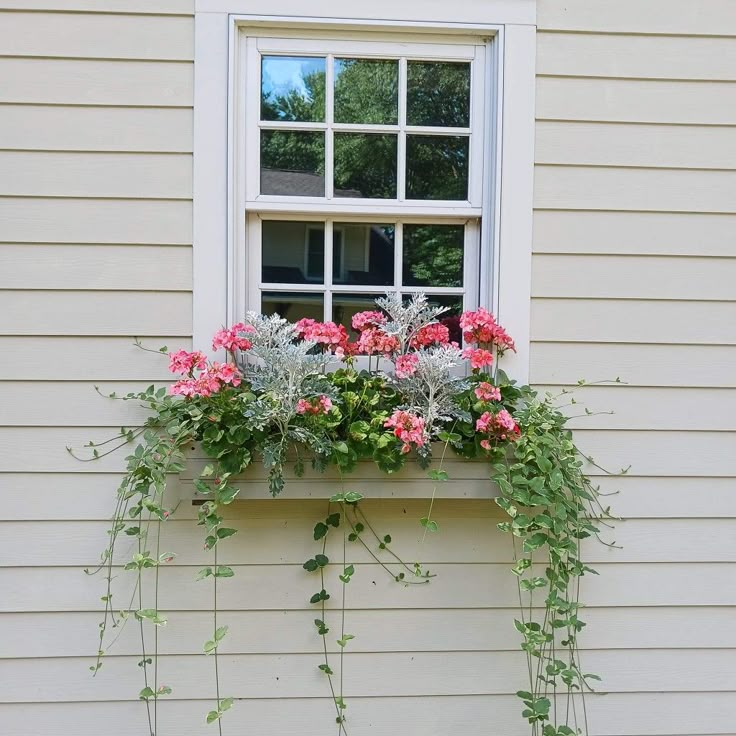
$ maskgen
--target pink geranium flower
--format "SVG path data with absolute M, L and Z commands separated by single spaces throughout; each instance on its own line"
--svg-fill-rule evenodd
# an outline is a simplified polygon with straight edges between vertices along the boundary
M 416 372 L 419 362 L 418 355 L 411 353 L 396 357 L 395 364 L 395 376 L 400 379 L 408 378 Z
M 366 329 L 378 327 L 386 323 L 387 318 L 384 314 L 378 311 L 363 311 L 355 314 L 352 318 L 352 328 L 360 333 Z
M 322 414 L 328 414 L 331 410 L 333 406 L 333 403 L 329 397 L 325 395 L 322 395 L 314 399 L 309 400 L 305 399 L 299 399 L 295 410 L 297 414 L 309 414 L 313 415 Z
M 339 348 L 343 356 L 348 348 L 348 335 L 344 326 L 335 324 L 334 322 L 319 322 L 309 318 L 305 318 L 296 323 L 297 333 L 300 338 L 310 341 L 323 346 L 327 349 L 336 352 Z
M 497 413 L 485 412 L 476 420 L 476 431 L 487 436 L 482 439 L 480 443 L 484 449 L 491 449 L 492 445 L 491 440 L 504 440 L 515 441 L 520 435 L 520 429 L 518 425 L 511 415 L 506 409 L 502 409 Z
M 481 382 L 474 391 L 477 398 L 482 401 L 499 401 L 501 398 L 501 394 L 498 388 L 487 382 Z
M 388 334 L 377 328 L 367 328 L 361 334 L 357 344 L 357 351 L 365 355 L 382 354 L 388 356 L 396 352 L 399 348 L 399 343 L 396 337 Z
M 244 351 L 249 350 L 252 346 L 252 342 L 240 333 L 249 333 L 255 331 L 252 326 L 241 323 L 237 323 L 228 328 L 223 328 L 215 333 L 212 344 L 213 350 L 225 349 L 227 351 L 232 353 L 236 350 Z
M 384 427 L 389 428 L 393 428 L 395 436 L 403 443 L 401 449 L 402 453 L 409 453 L 413 445 L 418 448 L 424 446 L 427 440 L 425 433 L 425 422 L 423 418 L 404 410 L 396 410 L 384 423 Z
M 489 366 L 493 363 L 493 356 L 491 352 L 485 349 L 467 347 L 462 352 L 462 357 L 470 361 L 471 367 L 476 370 L 484 367 Z
M 196 369 L 203 369 L 206 364 L 206 357 L 203 353 L 198 351 L 194 352 L 188 352 L 183 349 L 169 355 L 169 369 L 172 373 L 181 374 L 190 374 Z
M 514 342 L 501 326 L 497 324 L 493 315 L 482 307 L 475 311 L 463 313 L 460 318 L 460 325 L 463 330 L 463 337 L 466 342 L 489 346 L 495 345 L 502 351 L 508 349 L 515 350 Z
M 411 347 L 417 348 L 422 347 L 428 347 L 432 345 L 447 345 L 449 342 L 449 330 L 446 325 L 439 323 L 433 323 L 420 328 L 410 341 Z

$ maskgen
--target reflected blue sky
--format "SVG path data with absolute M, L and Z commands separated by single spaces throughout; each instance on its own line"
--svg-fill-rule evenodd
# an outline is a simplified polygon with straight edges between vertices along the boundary
M 262 74 L 261 83 L 263 99 L 270 101 L 294 91 L 304 98 L 309 100 L 309 92 L 304 80 L 306 76 L 316 72 L 325 73 L 325 59 L 317 57 L 269 56 L 262 56 Z

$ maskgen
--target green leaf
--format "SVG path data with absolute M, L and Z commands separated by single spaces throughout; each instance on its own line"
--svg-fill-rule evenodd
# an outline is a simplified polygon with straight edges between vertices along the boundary
M 546 533 L 538 532 L 533 534 L 524 541 L 523 546 L 524 552 L 531 552 L 541 547 L 548 542 L 548 537 Z
M 431 520 L 427 517 L 422 517 L 420 521 L 421 526 L 431 532 L 435 532 L 439 529 L 437 522 L 433 520 Z
M 323 672 L 327 675 L 333 675 L 334 673 L 332 669 L 330 668 L 328 664 L 320 664 L 319 666 L 318 664 L 318 669 Z
M 328 564 L 329 560 L 328 557 L 322 554 L 318 554 L 314 557 L 316 562 L 319 567 L 324 567 Z
M 351 504 L 356 504 L 365 497 L 362 494 L 354 491 L 349 491 L 344 496 L 344 502 Z
M 321 522 L 320 522 L 315 525 L 314 530 L 313 536 L 315 541 L 321 539 L 326 536 L 329 530 L 327 525 Z
M 220 718 L 221 714 L 219 711 L 214 710 L 207 713 L 206 719 L 206 723 L 211 724 L 215 722 Z
M 219 642 L 227 635 L 229 628 L 228 626 L 223 626 L 216 629 L 214 637 L 215 641 Z
M 329 632 L 329 628 L 326 626 L 325 622 L 320 619 L 314 619 L 314 623 L 317 628 L 319 635 L 324 635 Z
M 140 691 L 139 695 L 139 699 L 146 700 L 150 698 L 155 697 L 154 691 L 149 687 L 145 687 Z
M 344 648 L 347 644 L 348 641 L 354 639 L 354 635 L 348 634 L 344 634 L 341 638 L 336 641 L 339 646 Z
M 316 560 L 312 558 L 306 561 L 303 565 L 303 569 L 304 569 L 310 572 L 313 572 L 317 570 L 319 566 Z
M 232 568 L 228 566 L 218 566 L 214 574 L 217 578 L 228 578 L 234 576 L 234 572 Z
M 444 470 L 430 470 L 428 474 L 430 479 L 436 482 L 442 482 L 448 480 L 448 473 Z
M 218 539 L 224 539 L 233 535 L 237 533 L 237 530 L 232 528 L 226 528 L 222 527 L 217 529 L 216 536 L 217 534 Z
M 326 518 L 325 523 L 328 525 L 336 528 L 339 527 L 340 521 L 341 516 L 339 512 L 331 514 Z
M 234 698 L 230 697 L 221 700 L 219 705 L 219 709 L 222 714 L 232 707 L 234 703 Z
M 135 612 L 136 618 L 150 621 L 156 625 L 165 625 L 167 621 L 165 617 L 160 615 L 156 609 L 141 609 Z
M 196 576 L 196 580 L 201 580 L 209 576 L 213 576 L 213 570 L 211 567 L 207 567 L 200 570 Z

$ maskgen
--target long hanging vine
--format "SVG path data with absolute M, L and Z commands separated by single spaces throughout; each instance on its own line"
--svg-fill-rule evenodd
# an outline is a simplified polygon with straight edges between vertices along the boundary
M 158 677 L 158 627 L 166 625 L 158 594 L 161 570 L 176 554 L 162 550 L 162 527 L 177 510 L 166 492 L 168 479 L 185 469 L 193 442 L 211 459 L 193 481 L 199 505 L 197 519 L 213 562 L 200 570 L 197 579 L 212 582 L 212 635 L 203 643 L 203 653 L 212 657 L 214 700 L 204 719 L 222 731 L 223 717 L 236 700 L 222 695 L 218 650 L 230 631 L 219 617 L 220 585 L 236 573 L 221 561 L 220 544 L 238 532 L 224 523 L 228 507 L 240 494 L 237 478 L 252 462 L 264 463 L 272 496 L 282 492 L 287 462 L 301 476 L 307 459 L 316 471 L 336 467 L 343 489 L 329 499 L 325 515 L 312 529 L 319 551 L 302 564 L 320 582 L 308 601 L 318 615 L 313 622 L 324 655 L 317 666 L 326 678 L 339 736 L 348 735 L 344 681 L 345 651 L 354 637 L 346 629 L 348 588 L 357 570 L 349 552 L 355 544 L 399 585 L 425 585 L 434 577 L 419 562 L 407 563 L 393 550 L 391 535 L 378 532 L 361 507 L 362 493 L 346 489 L 345 477 L 361 462 L 370 461 L 387 474 L 397 471 L 412 457 L 426 470 L 433 489 L 427 514 L 418 521 L 423 537 L 440 529 L 432 514 L 437 486 L 449 478 L 443 464 L 448 452 L 469 459 L 485 459 L 499 493 L 496 502 L 509 518 L 497 526 L 512 539 L 520 612 L 514 624 L 521 637 L 529 679 L 528 689 L 518 691 L 532 736 L 572 736 L 588 732 L 584 694 L 597 676 L 583 671 L 577 638 L 585 623 L 580 619 L 579 580 L 593 571 L 581 558 L 581 541 L 599 537 L 599 526 L 608 515 L 584 470 L 583 460 L 554 398 L 514 384 L 501 370 L 489 373 L 495 357 L 515 348 L 512 340 L 485 309 L 448 317 L 419 293 L 407 302 L 394 294 L 377 300 L 378 309 L 353 316 L 354 343 L 343 326 L 304 319 L 294 325 L 278 317 L 249 313 L 244 321 L 214 335 L 213 350 L 226 352 L 226 362 L 209 361 L 202 352 L 159 350 L 169 356 L 170 369 L 182 377 L 171 386 L 113 398 L 142 402 L 151 412 L 143 427 L 126 429 L 107 442 L 88 445 L 91 461 L 134 443 L 118 493 L 107 544 L 97 571 L 105 576 L 104 613 L 100 624 L 98 657 L 90 668 L 95 676 L 127 623 L 134 620 L 139 628 L 142 690 L 150 736 L 158 736 L 158 700 L 173 690 Z M 132 593 L 118 605 L 112 582 L 120 565 L 135 574 Z M 130 537 L 133 554 L 121 561 L 120 542 Z M 329 592 L 328 571 L 337 569 L 338 590 Z M 338 558 L 328 559 L 328 538 L 337 540 Z M 361 355 L 368 358 L 370 370 L 360 369 Z M 380 371 L 380 358 L 393 372 Z M 337 623 L 327 619 L 337 611 Z

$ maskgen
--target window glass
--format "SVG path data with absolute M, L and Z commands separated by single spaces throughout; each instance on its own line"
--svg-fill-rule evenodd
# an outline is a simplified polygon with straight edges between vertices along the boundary
M 464 225 L 428 225 L 404 224 L 402 277 L 404 285 L 411 286 L 446 287 L 459 287 L 463 286 Z
M 336 133 L 334 135 L 334 188 L 336 197 L 350 197 L 395 199 L 397 190 L 397 136 L 390 134 L 356 133 Z
M 261 302 L 261 312 L 266 315 L 276 314 L 290 321 L 295 322 L 306 317 L 321 321 L 324 313 L 324 294 L 317 292 L 292 292 L 270 291 L 262 293 Z
M 324 161 L 325 149 L 324 132 L 263 130 L 261 134 L 261 194 L 299 196 L 323 197 L 325 193 Z
M 469 138 L 463 136 L 407 135 L 406 148 L 406 196 L 410 199 L 445 200 L 466 200 L 468 196 L 468 166 Z
M 339 223 L 334 224 L 335 231 L 343 234 L 344 270 L 340 275 L 336 269 L 332 278 L 335 283 L 372 286 L 390 286 L 394 284 L 394 272 L 395 226 L 391 224 Z
M 336 123 L 389 124 L 398 124 L 398 60 L 341 59 L 337 58 L 334 63 L 334 119 Z
M 419 126 L 468 127 L 470 123 L 470 64 L 464 63 L 413 61 L 409 60 L 407 66 L 407 125 Z
M 289 56 L 263 56 L 261 64 L 261 120 L 316 122 L 325 120 L 325 58 Z

